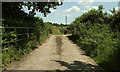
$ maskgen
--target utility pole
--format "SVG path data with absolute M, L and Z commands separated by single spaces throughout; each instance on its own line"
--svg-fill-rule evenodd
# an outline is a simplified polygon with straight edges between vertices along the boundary
M 118 11 L 120 11 L 120 0 L 118 3 Z
M 67 24 L 67 14 L 65 17 L 66 21 L 65 19 L 66 22 L 66 26 Z

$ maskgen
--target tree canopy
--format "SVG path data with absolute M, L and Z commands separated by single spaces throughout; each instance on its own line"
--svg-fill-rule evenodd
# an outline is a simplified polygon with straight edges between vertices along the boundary
M 30 15 L 28 16 L 32 16 L 36 15 L 36 12 L 40 12 L 44 14 L 45 17 L 48 13 L 51 13 L 50 8 L 56 9 L 57 7 L 56 6 L 62 5 L 62 1 L 61 4 L 58 2 L 15 2 L 17 3 L 13 2 L 3 2 L 2 4 L 2 8 L 3 18 L 10 18 L 8 17 L 16 19 L 20 19 L 25 16 Z M 26 6 L 28 8 L 29 12 L 29 14 L 26 13 L 22 10 L 21 9 Z

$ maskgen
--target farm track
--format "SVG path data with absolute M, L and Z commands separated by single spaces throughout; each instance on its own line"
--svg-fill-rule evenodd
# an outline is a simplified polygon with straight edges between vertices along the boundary
M 46 41 L 46 42 L 41 45 L 20 61 L 14 62 L 10 65 L 11 66 L 6 69 L 9 70 L 38 70 L 42 72 L 51 71 L 59 71 L 57 72 L 61 71 L 68 70 L 72 72 L 71 70 L 88 70 L 88 72 L 95 72 L 90 70 L 101 70 L 97 63 L 90 57 L 85 55 L 85 52 L 81 49 L 75 44 L 70 40 L 68 39 L 67 35 L 53 35 L 49 37 Z

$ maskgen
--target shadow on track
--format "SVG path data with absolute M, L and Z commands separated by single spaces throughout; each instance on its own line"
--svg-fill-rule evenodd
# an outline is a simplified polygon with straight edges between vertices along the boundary
M 56 60 L 56 62 L 59 62 L 62 66 L 67 67 L 68 70 L 63 71 L 57 70 L 57 72 L 105 72 L 102 70 L 97 66 L 92 65 L 90 64 L 86 64 L 82 62 L 78 61 L 75 61 L 72 63 L 71 64 L 63 61 L 60 61 Z

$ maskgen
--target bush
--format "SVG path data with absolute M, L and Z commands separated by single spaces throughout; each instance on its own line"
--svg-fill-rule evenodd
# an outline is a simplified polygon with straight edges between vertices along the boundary
M 120 38 L 119 27 L 118 23 L 119 25 L 118 17 L 119 15 L 118 14 L 118 12 L 112 16 L 105 16 L 106 13 L 103 13 L 102 10 L 98 9 L 99 10 L 93 10 L 89 11 L 81 16 L 77 18 L 76 19 L 72 24 L 70 24 L 68 29 L 71 30 L 72 34 L 72 40 L 80 46 L 86 53 L 88 55 L 95 59 L 95 60 L 100 66 L 106 70 L 120 70 L 119 68 L 120 66 L 120 40 L 119 42 Z M 106 21 L 110 19 L 113 18 L 110 23 Z M 113 25 L 115 25 L 116 29 L 114 31 Z M 104 22 L 104 17 L 105 18 L 108 18 L 106 19 L 105 20 Z M 115 17 L 117 14 L 118 15 L 118 16 L 117 17 Z M 117 24 L 114 24 L 115 23 Z
M 26 28 L 20 29 L 21 28 L 16 29 L 18 28 L 15 29 L 15 28 L 10 29 L 12 28 L 5 28 L 8 27 L 14 27 L 16 26 L 14 22 L 14 24 L 12 24 L 14 20 L 12 19 L 4 19 L 3 23 L 4 23 L 2 30 L 2 50 L 3 48 L 2 55 L 2 65 L 3 67 L 8 66 L 8 64 L 15 60 L 19 60 L 27 53 L 28 53 L 44 41 L 49 35 L 50 34 L 60 34 L 60 32 L 57 28 L 52 25 L 48 24 L 44 22 L 43 22 L 42 18 L 26 17 L 34 20 L 31 23 L 31 21 L 27 23 L 23 21 L 24 22 L 20 22 L 16 20 L 16 23 L 19 24 L 21 24 L 17 27 L 29 27 L 29 32 L 28 32 Z M 28 33 L 29 33 L 29 38 L 28 36 L 27 32 Z M 26 25 L 23 24 L 26 23 Z M 22 41 L 17 41 L 20 40 Z M 23 35 L 20 35 L 21 34 Z

